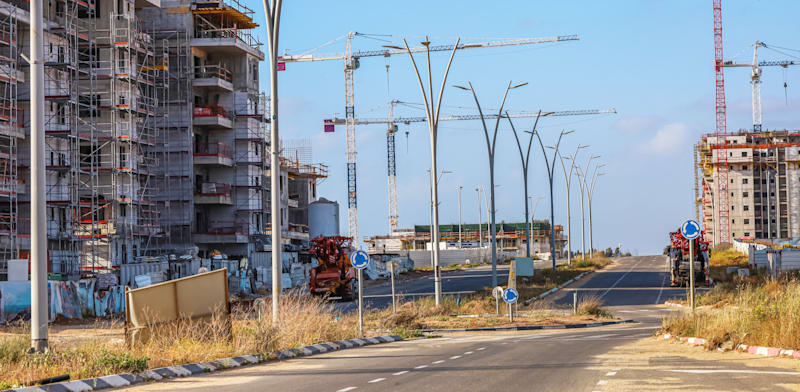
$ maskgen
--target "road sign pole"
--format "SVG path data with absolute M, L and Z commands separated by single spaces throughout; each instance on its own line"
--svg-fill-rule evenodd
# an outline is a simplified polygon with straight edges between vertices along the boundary
M 358 307 L 359 325 L 358 323 L 359 329 L 359 335 L 363 337 L 363 300 L 362 279 L 363 273 L 362 269 L 358 269 L 357 275 L 358 279 Z
M 508 305 L 509 321 L 511 322 L 515 321 L 513 319 L 513 312 L 512 305 L 510 302 Z
M 693 313 L 695 310 L 695 283 L 694 260 L 694 238 L 689 241 L 689 255 L 690 265 L 689 269 L 690 277 L 690 304 Z
M 577 315 L 577 299 L 578 295 L 577 291 L 573 291 L 573 315 Z

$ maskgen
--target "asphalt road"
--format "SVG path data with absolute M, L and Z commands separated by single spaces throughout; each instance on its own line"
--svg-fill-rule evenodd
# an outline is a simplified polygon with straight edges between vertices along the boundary
M 485 287 L 491 287 L 492 282 L 491 275 L 491 266 L 487 265 L 458 271 L 443 271 L 442 276 L 442 291 L 444 296 L 457 296 L 471 293 Z M 419 278 L 404 280 L 396 280 L 395 291 L 400 299 L 409 299 L 421 296 L 434 296 L 434 280 L 432 275 Z M 364 286 L 364 306 L 370 308 L 386 308 L 391 306 L 391 285 L 388 280 L 379 284 Z M 508 264 L 502 264 L 497 267 L 499 285 L 506 285 L 509 269 Z M 348 301 L 336 303 L 336 308 L 343 311 L 348 312 L 357 310 L 357 301 Z M 537 260 L 534 266 L 536 270 L 551 267 L 551 261 Z
M 574 286 L 581 294 L 592 293 L 599 295 L 619 317 L 635 319 L 638 323 L 588 329 L 495 333 L 454 334 L 439 338 L 391 343 L 254 366 L 205 375 L 138 386 L 127 390 L 194 390 L 215 392 L 253 390 L 329 391 L 333 392 L 366 391 L 523 391 L 659 391 L 666 390 L 751 391 L 796 390 L 800 384 L 800 372 L 767 366 L 754 366 L 732 360 L 704 360 L 675 355 L 644 354 L 644 359 L 634 360 L 634 355 L 611 355 L 620 348 L 654 340 L 648 339 L 658 327 L 663 316 L 675 311 L 655 304 L 684 294 L 683 290 L 666 287 L 664 258 L 660 256 L 622 258 L 612 268 L 589 275 Z M 555 303 L 567 304 L 573 293 L 565 291 L 554 295 Z

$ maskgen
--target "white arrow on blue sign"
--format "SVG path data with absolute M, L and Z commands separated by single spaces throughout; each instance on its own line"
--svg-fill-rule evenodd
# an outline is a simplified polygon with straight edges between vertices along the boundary
M 692 220 L 687 220 L 681 227 L 681 234 L 687 239 L 694 239 L 700 236 L 701 230 L 700 225 L 696 221 Z
M 516 289 L 512 288 L 506 288 L 503 292 L 503 300 L 507 303 L 511 304 L 517 302 L 519 298 L 519 295 Z
M 361 250 L 357 250 L 353 255 L 351 259 L 352 266 L 358 269 L 364 269 L 369 265 L 370 259 L 367 253 Z

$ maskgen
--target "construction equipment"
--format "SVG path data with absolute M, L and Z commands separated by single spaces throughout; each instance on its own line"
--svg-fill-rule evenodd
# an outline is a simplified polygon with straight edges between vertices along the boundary
M 761 94 L 760 90 L 761 82 L 762 67 L 775 66 L 779 66 L 785 69 L 791 66 L 800 65 L 800 61 L 793 61 L 789 60 L 781 61 L 758 61 L 758 48 L 766 48 L 770 49 L 772 47 L 758 40 L 753 43 L 753 57 L 751 63 L 738 63 L 731 61 L 724 61 L 723 67 L 731 68 L 736 67 L 748 67 L 752 69 L 751 75 L 752 93 L 752 105 L 753 127 L 753 132 L 761 132 L 762 128 L 762 115 Z M 785 82 L 783 87 L 787 88 Z
M 714 230 L 714 243 L 727 243 L 731 242 L 729 214 L 730 209 L 728 195 L 728 174 L 729 168 L 727 160 L 728 155 L 727 148 L 727 138 L 726 107 L 724 85 L 724 68 L 722 30 L 722 11 L 721 6 L 722 0 L 713 0 L 713 24 L 715 51 L 714 67 L 715 71 L 715 117 L 716 121 L 715 134 L 718 143 L 722 145 L 716 156 L 716 172 L 717 220 L 717 224 Z
M 353 125 L 387 124 L 387 150 L 388 184 L 389 224 L 389 234 L 397 230 L 399 215 L 398 210 L 397 195 L 395 141 L 395 136 L 398 129 L 397 124 L 408 124 L 428 121 L 425 116 L 410 117 L 394 117 L 394 106 L 398 104 L 409 104 L 398 100 L 391 100 L 388 105 L 389 109 L 387 118 L 353 118 Z M 613 114 L 617 112 L 614 108 L 604 110 L 586 110 L 535 112 L 530 111 L 514 113 L 509 113 L 507 117 L 516 118 L 554 117 L 605 114 Z M 451 115 L 438 118 L 441 121 L 451 121 L 480 120 L 480 115 Z M 324 129 L 328 132 L 336 125 L 347 124 L 347 119 L 337 118 L 324 120 Z M 483 118 L 496 119 L 498 114 L 487 114 Z
M 356 242 L 356 247 L 360 243 L 358 233 L 357 198 L 356 165 L 356 150 L 354 92 L 354 82 L 353 71 L 360 67 L 360 59 L 366 57 L 389 57 L 393 55 L 406 55 L 407 51 L 403 49 L 394 49 L 390 48 L 352 52 L 351 40 L 356 37 L 367 37 L 380 40 L 388 41 L 380 37 L 389 37 L 385 35 L 374 35 L 352 32 L 328 42 L 299 55 L 292 55 L 286 54 L 279 58 L 279 69 L 285 69 L 285 62 L 309 62 L 335 60 L 344 60 L 345 86 L 345 123 L 347 127 L 346 134 L 347 187 L 348 201 L 348 233 Z M 470 49 L 515 46 L 574 41 L 579 39 L 577 35 L 566 35 L 542 38 L 529 38 L 459 44 L 457 49 Z M 314 55 L 309 53 L 333 43 L 345 39 L 345 52 L 331 55 Z M 427 47 L 422 46 L 410 48 L 411 53 L 453 51 L 454 45 L 438 45 Z
M 309 289 L 312 294 L 325 296 L 329 299 L 341 299 L 352 300 L 357 293 L 356 272 L 350 261 L 352 238 L 340 236 L 321 236 L 313 238 L 309 253 L 318 259 L 318 266 L 309 270 Z
M 670 239 L 670 244 L 668 253 L 670 265 L 671 285 L 673 287 L 683 286 L 688 284 L 690 276 L 689 253 L 689 246 L 690 242 L 681 233 L 680 227 L 677 231 L 669 233 Z M 709 243 L 705 238 L 705 230 L 703 230 L 699 236 L 693 240 L 694 244 L 695 282 L 704 282 L 707 286 L 711 284 L 711 281 L 708 269 L 708 261 L 710 256 Z

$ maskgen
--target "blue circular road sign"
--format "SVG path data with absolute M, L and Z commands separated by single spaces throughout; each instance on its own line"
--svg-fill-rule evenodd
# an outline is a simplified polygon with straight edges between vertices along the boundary
M 369 265 L 370 259 L 367 253 L 361 250 L 355 251 L 351 259 L 352 266 L 358 269 L 364 269 Z
M 687 239 L 694 239 L 700 236 L 701 230 L 700 225 L 696 221 L 692 220 L 687 220 L 681 227 L 681 234 Z
M 519 298 L 519 295 L 516 289 L 512 288 L 506 288 L 503 292 L 503 300 L 507 303 L 508 303 L 512 304 L 517 302 Z

